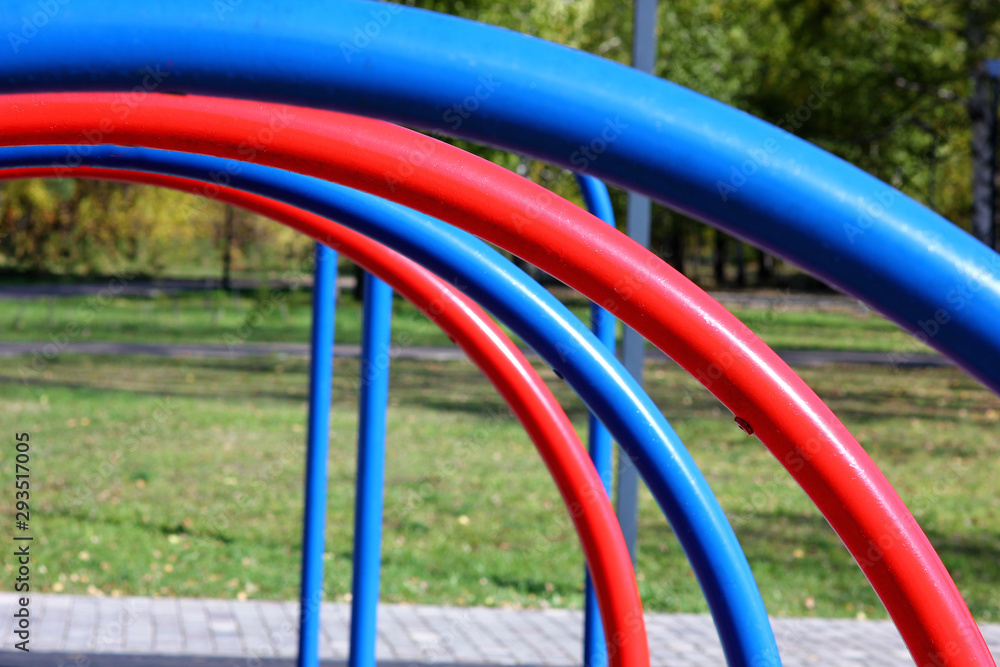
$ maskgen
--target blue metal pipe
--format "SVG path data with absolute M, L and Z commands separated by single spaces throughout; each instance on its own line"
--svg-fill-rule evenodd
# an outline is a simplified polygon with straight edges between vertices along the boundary
M 697 466 L 658 408 L 603 344 L 553 296 L 488 245 L 469 234 L 420 213 L 373 196 L 299 174 L 248 163 L 235 166 L 227 160 L 168 151 L 100 145 L 91 147 L 80 163 L 93 166 L 165 173 L 213 183 L 215 173 L 232 173 L 231 186 L 288 203 L 356 229 L 424 265 L 450 283 L 465 287 L 465 292 L 513 330 L 568 382 L 632 459 L 684 549 L 706 597 L 730 665 L 780 665 L 780 659 L 761 597 L 743 552 L 726 517 Z M 66 146 L 32 147 L 0 149 L 0 168 L 49 166 L 66 155 Z
M 386 442 L 386 411 L 388 399 L 392 305 L 392 289 L 382 280 L 366 272 L 364 276 L 360 382 L 359 428 L 355 515 L 349 667 L 374 667 L 380 580 L 384 477 Z
M 298 667 L 319 667 L 318 641 L 323 584 L 323 560 L 327 494 L 327 471 L 334 334 L 337 252 L 317 242 L 314 253 L 315 259 L 312 305 L 313 318 L 311 336 L 310 381 L 308 416 L 303 547 L 301 576 Z
M 274 3 L 267 0 L 131 0 L 79 0 L 61 4 L 40 28 L 26 19 L 39 13 L 37 0 L 7 0 L 0 27 L 15 55 L 0 59 L 2 92 L 89 90 L 188 92 L 311 106 L 364 114 L 497 146 L 595 176 L 650 197 L 790 261 L 865 302 L 952 359 L 994 391 L 1000 393 L 1000 256 L 955 226 L 883 182 L 775 126 L 682 87 L 607 60 L 507 30 L 394 4 L 356 0 Z M 829 101 L 830 91 L 819 81 L 783 123 L 797 124 Z
M 608 661 L 605 637 L 595 592 L 589 570 L 585 570 L 584 639 L 584 667 L 607 667 Z M 606 491 L 610 496 L 612 480 L 612 442 L 611 435 L 594 413 L 590 412 L 588 416 L 588 445 L 589 453 Z M 598 179 L 586 175 L 575 174 L 588 211 L 614 227 L 616 222 L 608 188 Z M 614 355 L 616 343 L 616 320 L 609 312 L 592 302 L 591 307 L 591 328 L 598 340 Z

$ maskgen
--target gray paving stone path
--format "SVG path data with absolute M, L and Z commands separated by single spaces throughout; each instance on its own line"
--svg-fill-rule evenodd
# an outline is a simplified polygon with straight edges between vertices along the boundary
M 256 667 L 255 658 L 294 658 L 297 650 L 297 602 L 125 597 L 113 598 L 40 594 L 31 596 L 31 652 L 36 661 L 39 653 L 102 655 L 154 655 L 246 658 L 247 667 Z M 516 610 L 389 604 L 379 606 L 376 656 L 380 662 L 476 665 L 536 665 L 573 666 L 582 664 L 582 612 L 566 610 Z M 772 622 L 784 665 L 791 667 L 807 665 L 914 665 L 893 625 L 886 621 L 803 618 L 774 618 Z M 653 666 L 724 665 L 723 655 L 710 616 L 690 614 L 646 614 Z M 321 613 L 320 658 L 343 661 L 348 655 L 349 604 L 324 602 Z M 0 665 L 17 665 L 24 654 L 14 650 L 13 618 L 18 595 L 0 592 Z M 982 631 L 995 656 L 1000 656 L 1000 624 L 983 624 Z

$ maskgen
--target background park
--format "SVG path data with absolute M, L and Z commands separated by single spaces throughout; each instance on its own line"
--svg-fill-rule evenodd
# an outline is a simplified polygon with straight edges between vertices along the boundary
M 43 592 L 293 600 L 298 594 L 307 359 L 286 345 L 309 343 L 312 242 L 279 225 L 221 205 L 165 190 L 96 182 L 32 180 L 0 185 L 0 428 L 31 431 L 38 479 L 36 582 Z M 661 2 L 657 74 L 763 118 L 860 166 L 993 245 L 994 82 L 981 63 L 999 54 L 1000 7 L 986 1 L 854 2 L 744 0 L 725 2 Z M 995 488 L 1000 400 L 961 371 L 937 362 L 920 342 L 880 317 L 785 264 L 667 209 L 654 207 L 652 249 L 718 298 L 774 349 L 809 352 L 796 368 L 872 455 L 924 528 L 978 620 L 997 621 L 1000 586 L 1000 503 Z M 384 601 L 518 607 L 581 606 L 583 556 L 555 488 L 531 444 L 493 389 L 469 362 L 443 353 L 414 358 L 409 348 L 447 348 L 452 342 L 405 302 L 396 300 L 390 402 L 382 586 Z M 852 559 L 807 497 L 761 445 L 734 427 L 727 410 L 671 361 L 649 359 L 644 383 L 691 451 L 730 516 L 772 615 L 884 618 L 884 610 Z M 615 2 L 540 0 L 529 2 L 422 2 L 421 6 L 511 28 L 628 63 L 632 17 Z M 335 361 L 325 593 L 328 600 L 349 599 L 358 363 L 346 354 Z M 643 492 L 636 569 L 645 606 L 652 611 L 705 612 L 706 606 L 686 559 L 653 501 Z M 458 141 L 454 142 L 582 204 L 570 172 L 531 160 Z M 360 342 L 360 308 L 354 267 L 344 262 L 336 324 L 338 345 Z M 537 365 L 583 435 L 586 410 L 558 377 Z M 219 354 L 143 354 L 138 344 L 216 346 Z M 560 298 L 586 319 L 588 303 L 574 293 L 535 271 Z M 869 352 L 868 363 L 840 363 L 830 351 Z M 625 195 L 612 191 L 619 220 L 625 220 Z M 95 343 L 121 344 L 102 355 L 86 348 Z

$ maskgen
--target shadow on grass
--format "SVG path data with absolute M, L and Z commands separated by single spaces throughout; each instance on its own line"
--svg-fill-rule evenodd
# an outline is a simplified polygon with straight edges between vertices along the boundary
M 824 518 L 817 513 L 803 514 L 776 511 L 772 512 L 746 512 L 734 514 L 731 518 L 751 566 L 759 574 L 781 573 L 781 580 L 791 581 L 815 579 L 815 571 L 822 572 L 822 581 L 829 582 L 828 591 L 838 591 L 837 597 L 845 601 L 854 601 L 852 596 L 860 594 L 871 599 L 875 605 L 874 592 L 868 589 L 860 568 Z M 987 618 L 996 613 L 996 602 L 991 595 L 1000 585 L 1000 532 L 977 528 L 961 533 L 943 533 L 930 524 L 923 526 L 926 535 L 958 585 L 973 615 L 979 618 Z M 657 539 L 674 539 L 667 528 L 660 524 Z M 657 532 L 656 525 L 642 526 L 645 534 Z
M 217 529 L 187 528 L 181 523 L 166 523 L 153 519 L 147 522 L 120 515 L 111 515 L 107 513 L 79 512 L 68 509 L 64 510 L 56 506 L 48 512 L 49 516 L 71 520 L 80 525 L 91 525 L 102 524 L 118 528 L 122 534 L 150 533 L 154 532 L 164 536 L 176 536 L 209 540 L 220 544 L 229 545 L 239 542 L 240 538 Z M 286 543 L 274 540 L 257 540 L 260 544 L 283 547 Z
M 94 383 L 48 380 L 26 380 L 22 383 L 27 386 L 69 389 L 126 392 L 132 395 L 151 397 L 160 397 L 198 399 L 213 397 L 228 399 L 244 398 L 265 399 L 296 403 L 301 403 L 305 397 L 303 393 L 290 394 L 286 392 L 268 392 L 254 391 L 237 394 L 228 393 L 220 395 L 204 391 L 185 391 L 157 389 L 144 389 L 133 387 L 115 387 Z

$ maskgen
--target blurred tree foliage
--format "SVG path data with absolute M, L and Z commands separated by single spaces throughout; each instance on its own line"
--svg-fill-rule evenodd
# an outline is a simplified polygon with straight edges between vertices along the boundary
M 972 213 L 973 126 L 983 82 L 976 68 L 985 57 L 1000 57 L 1000 4 L 994 0 L 666 0 L 660 1 L 658 75 L 749 112 L 819 145 L 883 179 L 967 229 Z M 0 195 L 0 262 L 8 266 L 64 272 L 94 272 L 123 264 L 165 272 L 195 247 L 200 256 L 185 263 L 219 270 L 225 241 L 223 206 L 194 203 L 186 195 L 135 186 L 46 181 L 3 184 Z M 631 5 L 605 0 L 409 0 L 408 4 L 482 21 L 558 42 L 623 63 L 631 62 Z M 714 242 L 715 232 L 658 206 L 654 211 L 653 250 L 700 278 L 698 263 L 715 248 L 745 254 L 743 247 Z M 310 244 L 279 227 L 241 213 L 233 227 L 233 268 L 270 265 L 308 254 Z M 573 177 L 565 170 L 490 148 L 454 141 L 458 145 L 513 170 L 580 203 Z M 613 193 L 619 219 L 624 220 L 624 194 Z
M 278 270 L 295 262 L 296 266 L 311 255 L 312 242 L 290 229 L 244 211 L 237 211 L 227 228 L 224 206 L 218 202 L 171 190 L 145 186 L 96 181 L 31 179 L 3 184 L 0 194 L 0 267 L 48 275 L 105 275 L 123 272 L 136 275 L 220 276 L 226 246 L 230 248 L 233 269 Z

